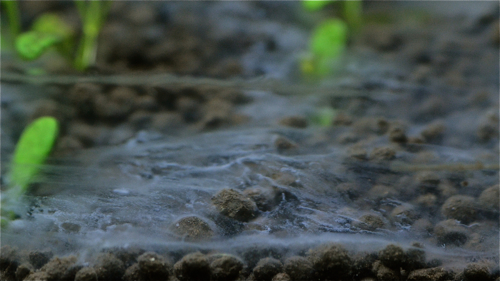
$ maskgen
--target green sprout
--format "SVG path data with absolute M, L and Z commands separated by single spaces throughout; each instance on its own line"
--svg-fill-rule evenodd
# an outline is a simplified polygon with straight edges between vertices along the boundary
M 302 6 L 308 11 L 313 12 L 321 9 L 325 6 L 335 2 L 342 2 L 343 9 L 342 14 L 342 18 L 347 22 L 349 27 L 354 31 L 356 31 L 361 27 L 362 21 L 362 0 L 346 0 L 342 1 L 330 0 L 319 1 L 315 0 L 302 0 Z
M 329 0 L 321 1 L 315 0 L 317 1 L 311 0 L 306 0 L 302 1 L 302 4 L 305 9 L 309 11 L 316 11 L 322 9 L 322 8 L 330 3 L 336 1 L 334 0 Z
M 18 5 L 17 1 L 2 1 L 6 9 L 9 20 L 10 32 L 15 41 L 14 47 L 21 58 L 28 60 L 34 60 L 38 58 L 46 52 L 52 47 L 55 47 L 59 53 L 71 61 L 74 56 L 73 64 L 75 68 L 82 71 L 95 64 L 97 45 L 97 39 L 104 23 L 112 3 L 108 1 L 91 0 L 74 1 L 81 17 L 82 25 L 82 37 L 79 42 L 77 50 L 75 51 L 74 37 L 75 31 L 55 14 L 44 14 L 38 18 L 36 20 L 29 31 L 19 34 L 20 30 L 20 18 Z
M 8 187 L 2 198 L 2 225 L 15 218 L 15 214 L 12 210 L 12 206 L 18 204 L 19 200 L 27 191 L 30 184 L 35 178 L 39 171 L 40 166 L 45 163 L 46 159 L 53 147 L 58 134 L 58 123 L 56 119 L 52 117 L 40 117 L 27 126 L 22 133 L 20 138 L 16 146 L 13 157 L 11 161 L 11 169 L 8 175 Z
M 111 1 L 97 1 L 74 1 L 81 18 L 83 27 L 83 34 L 77 51 L 77 55 L 75 61 L 75 68 L 79 70 L 84 70 L 89 66 L 95 64 L 97 45 L 97 39 L 100 31 L 103 26 L 111 5 Z
M 9 22 L 10 34 L 11 37 L 14 38 L 20 33 L 21 27 L 20 15 L 18 6 L 16 1 L 1 1 L 5 8 Z
M 331 72 L 331 65 L 343 52 L 347 43 L 347 39 L 348 33 L 346 24 L 341 19 L 331 19 L 324 22 L 319 26 L 314 31 L 310 41 L 310 45 L 311 55 L 303 60 L 301 63 L 302 72 L 307 75 L 323 77 Z
M 361 27 L 362 3 L 360 0 L 353 0 L 351 1 L 342 1 L 343 9 L 343 16 L 344 20 L 338 19 L 330 19 L 323 22 L 314 30 L 310 40 L 310 54 L 301 60 L 301 71 L 309 78 L 320 78 L 332 73 L 332 67 L 344 50 L 347 44 L 348 38 L 351 33 L 356 31 Z M 333 2 L 340 2 L 335 0 L 323 1 L 303 0 L 302 4 L 305 9 L 309 11 L 316 11 Z

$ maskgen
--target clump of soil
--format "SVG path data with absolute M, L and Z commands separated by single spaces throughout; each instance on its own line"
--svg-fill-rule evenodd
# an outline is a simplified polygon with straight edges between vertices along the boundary
M 310 260 L 304 257 L 297 256 L 293 256 L 285 260 L 284 265 L 284 270 L 289 276 L 293 280 L 305 280 L 309 279 L 313 276 L 314 272 L 313 266 Z
M 128 267 L 123 276 L 123 280 L 139 280 L 137 281 L 146 280 L 168 280 L 171 274 L 172 268 L 171 264 L 163 257 L 155 253 L 151 252 L 148 252 L 143 254 L 137 258 L 137 263 L 133 264 L 132 266 Z
M 253 273 L 255 280 L 271 281 L 275 275 L 276 275 L 282 272 L 283 268 L 283 264 L 278 260 L 273 258 L 265 258 L 260 260 L 254 268 Z
M 456 195 L 448 198 L 444 203 L 441 208 L 442 214 L 447 218 L 451 219 L 455 219 L 463 223 L 467 224 L 473 221 L 477 218 L 478 212 L 478 208 L 477 204 L 476 199 L 470 196 L 460 195 Z
M 174 233 L 183 239 L 185 239 L 188 241 L 196 241 L 205 240 L 213 237 L 214 233 L 212 229 L 209 224 L 200 218 L 195 216 L 189 216 L 180 219 L 172 224 L 169 229 Z
M 210 265 L 206 256 L 199 252 L 185 255 L 180 261 L 174 264 L 173 270 L 176 277 L 181 281 L 186 281 L 190 280 L 194 281 L 209 280 L 211 275 L 211 270 Z
M 328 244 L 316 248 L 311 250 L 309 253 L 313 268 L 320 279 L 326 279 L 332 276 L 336 276 L 337 279 L 341 280 L 350 278 L 352 267 L 352 260 L 349 254 L 342 245 L 338 244 Z
M 236 257 L 231 255 L 223 255 L 217 258 L 216 258 L 210 263 L 211 273 L 211 280 L 218 281 L 227 281 L 236 280 L 240 275 L 243 269 L 244 265 L 242 261 Z
M 224 189 L 219 192 L 212 198 L 212 202 L 217 209 L 220 213 L 233 219 L 241 221 L 246 222 L 256 217 L 257 209 L 256 203 L 251 200 L 247 198 L 239 192 L 233 189 Z

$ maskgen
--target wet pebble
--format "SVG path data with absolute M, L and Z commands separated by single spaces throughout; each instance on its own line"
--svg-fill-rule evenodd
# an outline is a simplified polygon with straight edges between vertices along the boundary
M 399 246 L 392 244 L 390 244 L 380 251 L 379 252 L 379 259 L 382 263 L 385 266 L 392 269 L 399 271 L 401 267 L 405 266 L 406 260 L 406 256 L 403 249 Z
M 289 150 L 295 148 L 297 148 L 297 144 L 291 140 L 283 136 L 276 136 L 273 141 L 274 146 L 278 151 L 282 151 Z
M 339 279 L 346 279 L 350 277 L 351 271 L 352 262 L 351 258 L 347 252 L 342 245 L 338 244 L 326 244 L 313 249 L 309 252 L 313 267 L 319 278 L 324 279 L 328 278 L 331 276 L 335 276 Z
M 348 153 L 349 157 L 354 159 L 357 160 L 367 160 L 368 158 L 366 149 L 363 148 L 355 145 L 353 146 L 352 146 L 348 149 Z
M 386 266 L 381 262 L 376 260 L 373 264 L 372 270 L 376 276 L 378 281 L 379 280 L 396 281 L 400 280 L 400 276 L 399 271 L 394 270 Z
M 173 271 L 176 277 L 181 281 L 199 281 L 210 280 L 211 272 L 210 265 L 205 255 L 201 254 L 200 252 L 196 252 L 185 256 L 179 261 L 174 265 Z
M 408 138 L 406 134 L 406 130 L 403 126 L 399 125 L 393 125 L 395 126 L 391 126 L 388 132 L 389 136 L 389 140 L 392 142 L 399 143 L 403 143 L 407 142 Z
M 481 193 L 478 199 L 478 202 L 482 209 L 488 212 L 498 213 L 499 209 L 499 198 L 500 189 L 498 184 L 485 189 L 482 193 Z
M 239 276 L 243 269 L 244 264 L 240 259 L 234 256 L 225 254 L 218 258 L 217 258 L 210 263 L 211 274 L 211 280 L 216 281 L 229 281 L 236 280 Z
M 389 147 L 376 147 L 378 148 L 374 148 L 370 154 L 370 160 L 378 161 L 382 161 L 391 160 L 395 159 L 396 151 L 393 149 Z
M 440 245 L 451 245 L 460 246 L 467 242 L 468 238 L 468 232 L 466 228 L 454 219 L 450 219 L 448 220 L 442 221 L 436 224 L 433 231 L 437 240 Z
M 412 247 L 406 250 L 406 264 L 405 269 L 412 271 L 418 269 L 424 268 L 426 265 L 426 255 L 425 251 L 420 243 L 416 242 L 415 242 L 411 244 Z
M 44 251 L 34 251 L 29 253 L 28 257 L 31 264 L 35 269 L 39 269 L 40 268 L 48 262 L 53 256 L 53 255 L 52 251 L 48 250 Z
M 122 261 L 120 260 L 114 255 L 110 253 L 100 254 L 96 259 L 96 262 L 94 266 L 95 272 L 99 280 L 121 280 L 122 277 L 125 271 L 125 267 Z
M 288 274 L 284 273 L 279 273 L 273 277 L 271 281 L 290 281 L 292 280 Z
M 243 194 L 251 199 L 255 202 L 258 209 L 262 211 L 270 211 L 274 206 L 274 201 L 275 193 L 267 189 L 261 188 L 250 188 L 244 190 Z
M 396 207 L 391 211 L 390 216 L 392 220 L 398 223 L 405 225 L 410 225 L 412 224 L 420 217 L 413 205 L 409 204 L 405 203 L 407 204 L 402 204 Z
M 471 263 L 466 266 L 463 272 L 463 274 L 465 277 L 467 281 L 480 280 L 490 280 L 491 276 L 490 271 L 487 265 L 479 263 L 475 262 L 477 263 Z
M 208 223 L 196 216 L 189 216 L 180 219 L 172 224 L 169 228 L 170 230 L 183 239 L 185 239 L 188 241 L 194 241 L 205 240 L 210 238 L 214 236 L 214 232 Z
M 293 280 L 304 280 L 311 279 L 314 273 L 313 265 L 309 260 L 303 257 L 298 256 L 294 256 L 285 260 L 284 265 L 284 270 L 289 276 Z
M 477 216 L 478 212 L 478 206 L 475 198 L 470 196 L 462 195 L 456 195 L 447 199 L 443 204 L 441 208 L 441 212 L 445 218 L 460 220 L 458 221 L 467 224 L 475 220 Z
M 137 271 L 136 273 L 140 280 L 168 280 L 172 269 L 172 267 L 168 261 L 163 257 L 153 252 L 147 252 L 138 257 L 137 262 Z
M 453 280 L 453 272 L 450 270 L 446 269 L 442 267 L 435 267 L 433 268 L 421 269 L 410 272 L 408 276 L 407 281 L 438 281 Z
M 17 267 L 15 274 L 16 280 L 23 280 L 34 271 L 34 269 L 32 265 L 28 263 L 24 263 Z
M 8 246 L 2 246 L 0 249 L 0 269 L 2 276 L 6 278 L 15 279 L 15 273 L 19 264 L 19 257 L 17 252 L 17 248 L 11 247 L 7 245 Z
M 365 214 L 359 218 L 359 222 L 354 223 L 354 226 L 358 227 L 362 229 L 372 231 L 385 228 L 386 224 L 386 223 L 382 216 L 377 214 Z
M 446 128 L 444 124 L 440 121 L 436 121 L 432 123 L 428 125 L 427 125 L 421 133 L 421 135 L 427 143 L 435 143 L 439 142 L 442 138 L 445 130 Z
M 281 273 L 283 269 L 283 265 L 279 260 L 272 258 L 268 257 L 268 258 L 261 259 L 254 268 L 253 270 L 253 274 L 255 278 L 255 280 L 270 281 L 271 281 L 276 274 Z
M 31 274 L 26 278 L 29 280 L 37 280 L 38 277 L 43 277 L 37 275 L 45 275 L 47 280 L 73 280 L 79 268 L 74 266 L 78 259 L 74 256 L 62 257 L 64 258 L 55 257 L 47 263 L 38 271 Z M 43 272 L 44 274 L 39 273 Z
M 98 281 L 98 277 L 94 268 L 90 267 L 84 267 L 77 272 L 75 276 L 75 281 Z
M 231 218 L 241 221 L 246 222 L 256 217 L 257 208 L 256 204 L 252 200 L 247 198 L 239 192 L 233 189 L 224 189 L 219 192 L 212 198 L 212 202 L 220 213 Z

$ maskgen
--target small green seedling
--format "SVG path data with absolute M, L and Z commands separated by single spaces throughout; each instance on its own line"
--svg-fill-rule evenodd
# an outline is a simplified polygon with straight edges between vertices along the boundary
M 309 76 L 319 77 L 323 77 L 331 72 L 331 66 L 334 61 L 340 57 L 346 46 L 348 33 L 346 24 L 341 19 L 331 19 L 324 22 L 315 29 L 310 40 L 310 49 L 311 55 L 302 61 L 301 69 L 303 73 Z
M 343 10 L 341 16 L 348 24 L 349 28 L 353 31 L 357 31 L 361 27 L 362 21 L 362 0 L 346 0 L 342 1 L 330 0 L 319 1 L 313 0 L 305 0 L 301 2 L 305 10 L 312 12 L 317 11 L 321 9 L 327 5 L 337 2 L 341 2 Z
M 29 60 L 34 60 L 38 58 L 50 48 L 55 46 L 59 53 L 68 58 L 71 58 L 71 49 L 74 38 L 74 32 L 71 27 L 67 24 L 55 14 L 46 13 L 37 18 L 33 24 L 31 30 L 18 35 L 15 41 L 15 48 L 20 56 L 24 59 Z
M 17 1 L 2 1 L 7 11 L 12 38 L 15 38 L 14 46 L 17 52 L 23 59 L 30 60 L 34 60 L 38 58 L 46 52 L 52 47 L 56 48 L 58 52 L 69 60 L 73 60 L 74 67 L 78 70 L 84 70 L 95 63 L 97 44 L 97 38 L 104 23 L 112 3 L 111 1 L 89 0 L 83 1 L 74 1 L 82 20 L 82 37 L 76 50 L 75 49 L 75 31 L 55 14 L 44 14 L 38 18 L 36 20 L 29 31 L 19 34 L 21 20 Z
M 1 1 L 1 4 L 3 4 L 9 21 L 10 36 L 13 38 L 17 37 L 20 32 L 21 28 L 21 23 L 19 9 L 16 1 Z
M 305 0 L 303 1 L 302 2 L 302 6 L 307 10 L 313 12 L 311 11 L 316 11 L 322 9 L 322 8 L 330 3 L 336 1 L 334 0 L 327 0 L 323 1 L 319 0 L 313 1 L 315 0 Z
M 103 26 L 112 3 L 111 1 L 74 1 L 81 18 L 83 27 L 83 34 L 77 51 L 77 55 L 75 61 L 75 68 L 79 70 L 84 70 L 89 66 L 95 64 L 97 45 L 97 39 L 100 31 Z
M 58 134 L 58 123 L 56 119 L 52 117 L 42 117 L 37 119 L 25 128 L 16 146 L 13 157 L 11 161 L 11 169 L 8 175 L 8 187 L 6 191 L 2 196 L 2 224 L 12 219 L 16 216 L 12 210 L 12 206 L 19 203 L 21 198 L 27 191 L 30 184 L 38 173 L 40 165 L 44 164 L 54 144 Z
M 322 23 L 314 30 L 310 40 L 310 54 L 301 60 L 301 72 L 308 78 L 321 78 L 331 73 L 334 65 L 346 47 L 349 34 L 358 30 L 361 25 L 362 2 L 360 0 L 346 1 L 319 1 L 305 0 L 301 2 L 305 9 L 309 11 L 316 11 L 333 2 L 342 2 L 343 10 L 343 16 L 344 20 L 338 19 L 329 19 Z

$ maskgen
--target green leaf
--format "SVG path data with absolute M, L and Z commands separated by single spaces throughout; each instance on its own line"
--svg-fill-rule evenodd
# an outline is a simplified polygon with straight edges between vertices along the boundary
M 40 32 L 36 31 L 31 31 L 20 34 L 16 39 L 15 47 L 20 56 L 28 60 L 32 60 L 36 59 L 42 55 L 48 48 L 62 41 L 63 38 L 57 34 Z
M 352 0 L 350 1 L 344 1 L 343 5 L 344 9 L 344 17 L 348 24 L 350 28 L 354 31 L 356 31 L 361 27 L 362 23 L 362 1 L 360 0 Z
M 37 119 L 25 128 L 16 146 L 11 166 L 10 177 L 11 188 L 9 190 L 10 196 L 17 198 L 26 192 L 28 186 L 38 172 L 39 166 L 44 163 L 54 144 L 58 134 L 58 123 L 56 119 L 52 117 L 42 117 Z
M 73 33 L 73 29 L 64 21 L 56 14 L 51 13 L 47 13 L 42 15 L 36 19 L 32 26 L 32 31 L 36 31 L 44 33 L 52 33 L 60 36 L 64 38 L 71 37 Z
M 324 22 L 314 30 L 310 43 L 310 47 L 312 52 L 315 57 L 320 57 L 333 58 L 337 57 L 341 54 L 345 47 L 347 42 L 347 38 L 348 30 L 346 24 L 342 20 L 338 19 L 331 19 Z
M 303 2 L 302 0 L 302 5 L 306 10 L 310 11 L 314 11 L 319 10 L 328 4 L 335 1 L 336 0 L 327 0 L 323 1 L 317 0 L 304 0 Z

